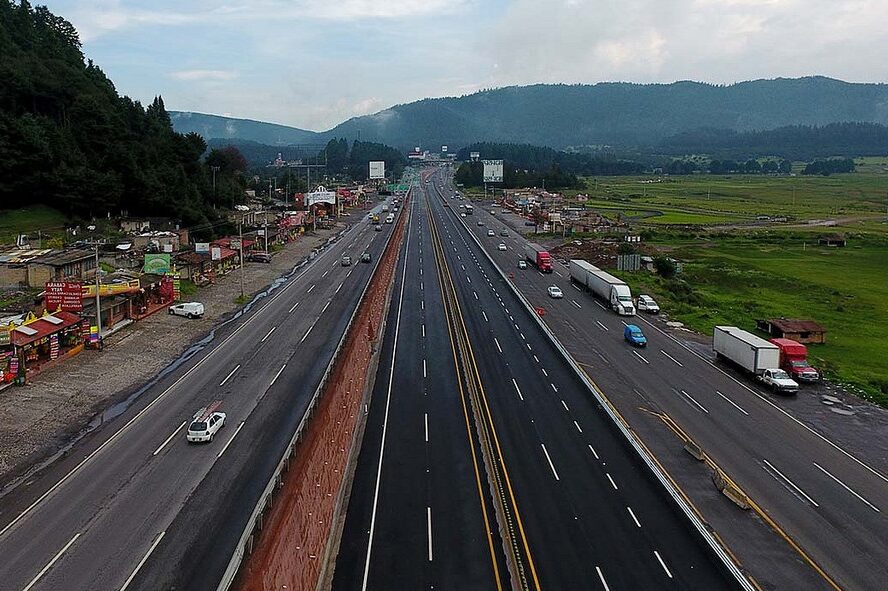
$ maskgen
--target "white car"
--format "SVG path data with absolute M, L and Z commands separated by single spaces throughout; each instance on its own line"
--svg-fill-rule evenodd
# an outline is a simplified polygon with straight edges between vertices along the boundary
M 186 438 L 188 442 L 198 443 L 199 442 L 211 442 L 216 434 L 223 426 L 226 418 L 226 414 L 218 411 L 221 401 L 217 401 L 198 410 L 193 416 L 186 433 Z
M 653 298 L 647 295 L 639 295 L 637 301 L 637 311 L 643 311 L 654 314 L 658 314 L 660 310 L 658 305 Z
M 497 247 L 499 251 L 506 251 L 507 249 L 506 245 L 503 243 L 499 243 Z
M 461 217 L 466 217 L 466 213 L 461 213 Z
M 563 298 L 563 293 L 561 289 L 557 286 L 548 286 L 547 290 L 549 297 L 557 299 L 559 298 Z
M 523 259 L 518 261 L 518 268 L 523 270 L 526 269 L 527 269 L 527 264 L 526 260 Z
M 494 237 L 495 235 L 495 231 L 492 229 L 488 229 L 487 232 L 487 236 L 490 237 Z
M 170 315 L 177 315 L 184 316 L 190 319 L 202 317 L 205 311 L 203 304 L 198 302 L 186 302 L 184 303 L 176 304 L 169 307 L 168 311 Z
M 478 220 L 477 222 L 477 226 L 484 226 L 484 222 L 482 220 Z

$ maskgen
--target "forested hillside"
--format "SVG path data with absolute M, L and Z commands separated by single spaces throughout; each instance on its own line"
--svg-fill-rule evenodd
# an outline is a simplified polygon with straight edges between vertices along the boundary
M 42 6 L 34 8 L 25 0 L 16 5 L 8 0 L 0 0 L 0 187 L 0 205 L 3 209 L 43 203 L 77 218 L 101 217 L 125 210 L 132 214 L 147 214 L 179 217 L 186 226 L 210 228 L 215 219 L 212 206 L 213 191 L 208 167 L 200 161 L 207 145 L 199 135 L 175 133 L 160 96 L 146 108 L 136 101 L 118 95 L 112 82 L 89 59 L 85 62 L 77 32 L 71 24 Z M 217 179 L 216 197 L 222 202 L 231 202 L 240 189 L 236 171 L 225 169 Z

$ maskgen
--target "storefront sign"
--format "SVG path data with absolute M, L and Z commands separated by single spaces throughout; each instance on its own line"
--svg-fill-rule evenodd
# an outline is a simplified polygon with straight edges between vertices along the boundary
M 170 254 L 145 254 L 143 270 L 146 273 L 158 274 L 162 275 L 170 272 L 171 264 L 171 258 Z
M 50 359 L 53 360 L 59 357 L 59 338 L 58 334 L 51 334 L 50 337 Z
M 11 342 L 11 338 L 9 330 L 5 327 L 0 327 L 0 346 L 8 346 Z
M 195 242 L 195 253 L 209 253 L 210 247 L 210 243 L 206 242 Z
M 138 278 L 121 283 L 105 284 L 100 284 L 100 296 L 105 297 L 138 291 L 141 287 Z M 95 297 L 96 292 L 95 285 L 90 284 L 83 286 L 83 291 L 82 298 Z
M 93 344 L 98 343 L 99 337 L 98 330 L 98 326 L 93 325 L 89 327 L 89 341 Z
M 45 293 L 45 308 L 51 311 L 55 311 L 60 308 L 67 311 L 78 312 L 82 310 L 83 287 L 80 283 L 74 282 L 52 281 L 45 283 L 44 287 Z

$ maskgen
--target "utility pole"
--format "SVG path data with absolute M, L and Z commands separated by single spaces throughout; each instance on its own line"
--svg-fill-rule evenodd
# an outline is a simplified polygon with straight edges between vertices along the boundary
M 214 200 L 215 202 L 216 194 L 216 175 L 217 171 L 221 168 L 218 166 L 211 166 L 212 174 L 213 190 L 213 194 Z
M 240 250 L 240 283 L 241 299 L 245 298 L 244 287 L 244 256 L 243 233 L 242 229 L 244 218 L 243 214 L 240 219 L 239 226 Z
M 264 248 L 266 255 L 268 252 L 268 226 L 267 211 L 265 211 L 264 214 L 264 231 L 263 231 L 265 242 L 265 250 Z
M 96 266 L 95 271 L 95 275 L 96 297 L 95 295 L 96 308 L 97 335 L 99 344 L 101 345 L 102 339 L 101 311 L 100 304 L 100 278 L 99 271 L 100 273 L 99 256 L 99 243 L 94 241 L 95 251 L 95 260 Z

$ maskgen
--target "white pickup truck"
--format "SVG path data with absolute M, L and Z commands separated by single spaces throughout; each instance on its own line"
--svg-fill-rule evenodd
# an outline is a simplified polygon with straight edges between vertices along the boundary
M 758 378 L 764 385 L 770 388 L 775 392 L 794 394 L 798 392 L 799 386 L 797 382 L 791 378 L 786 371 L 778 368 L 765 369 Z

